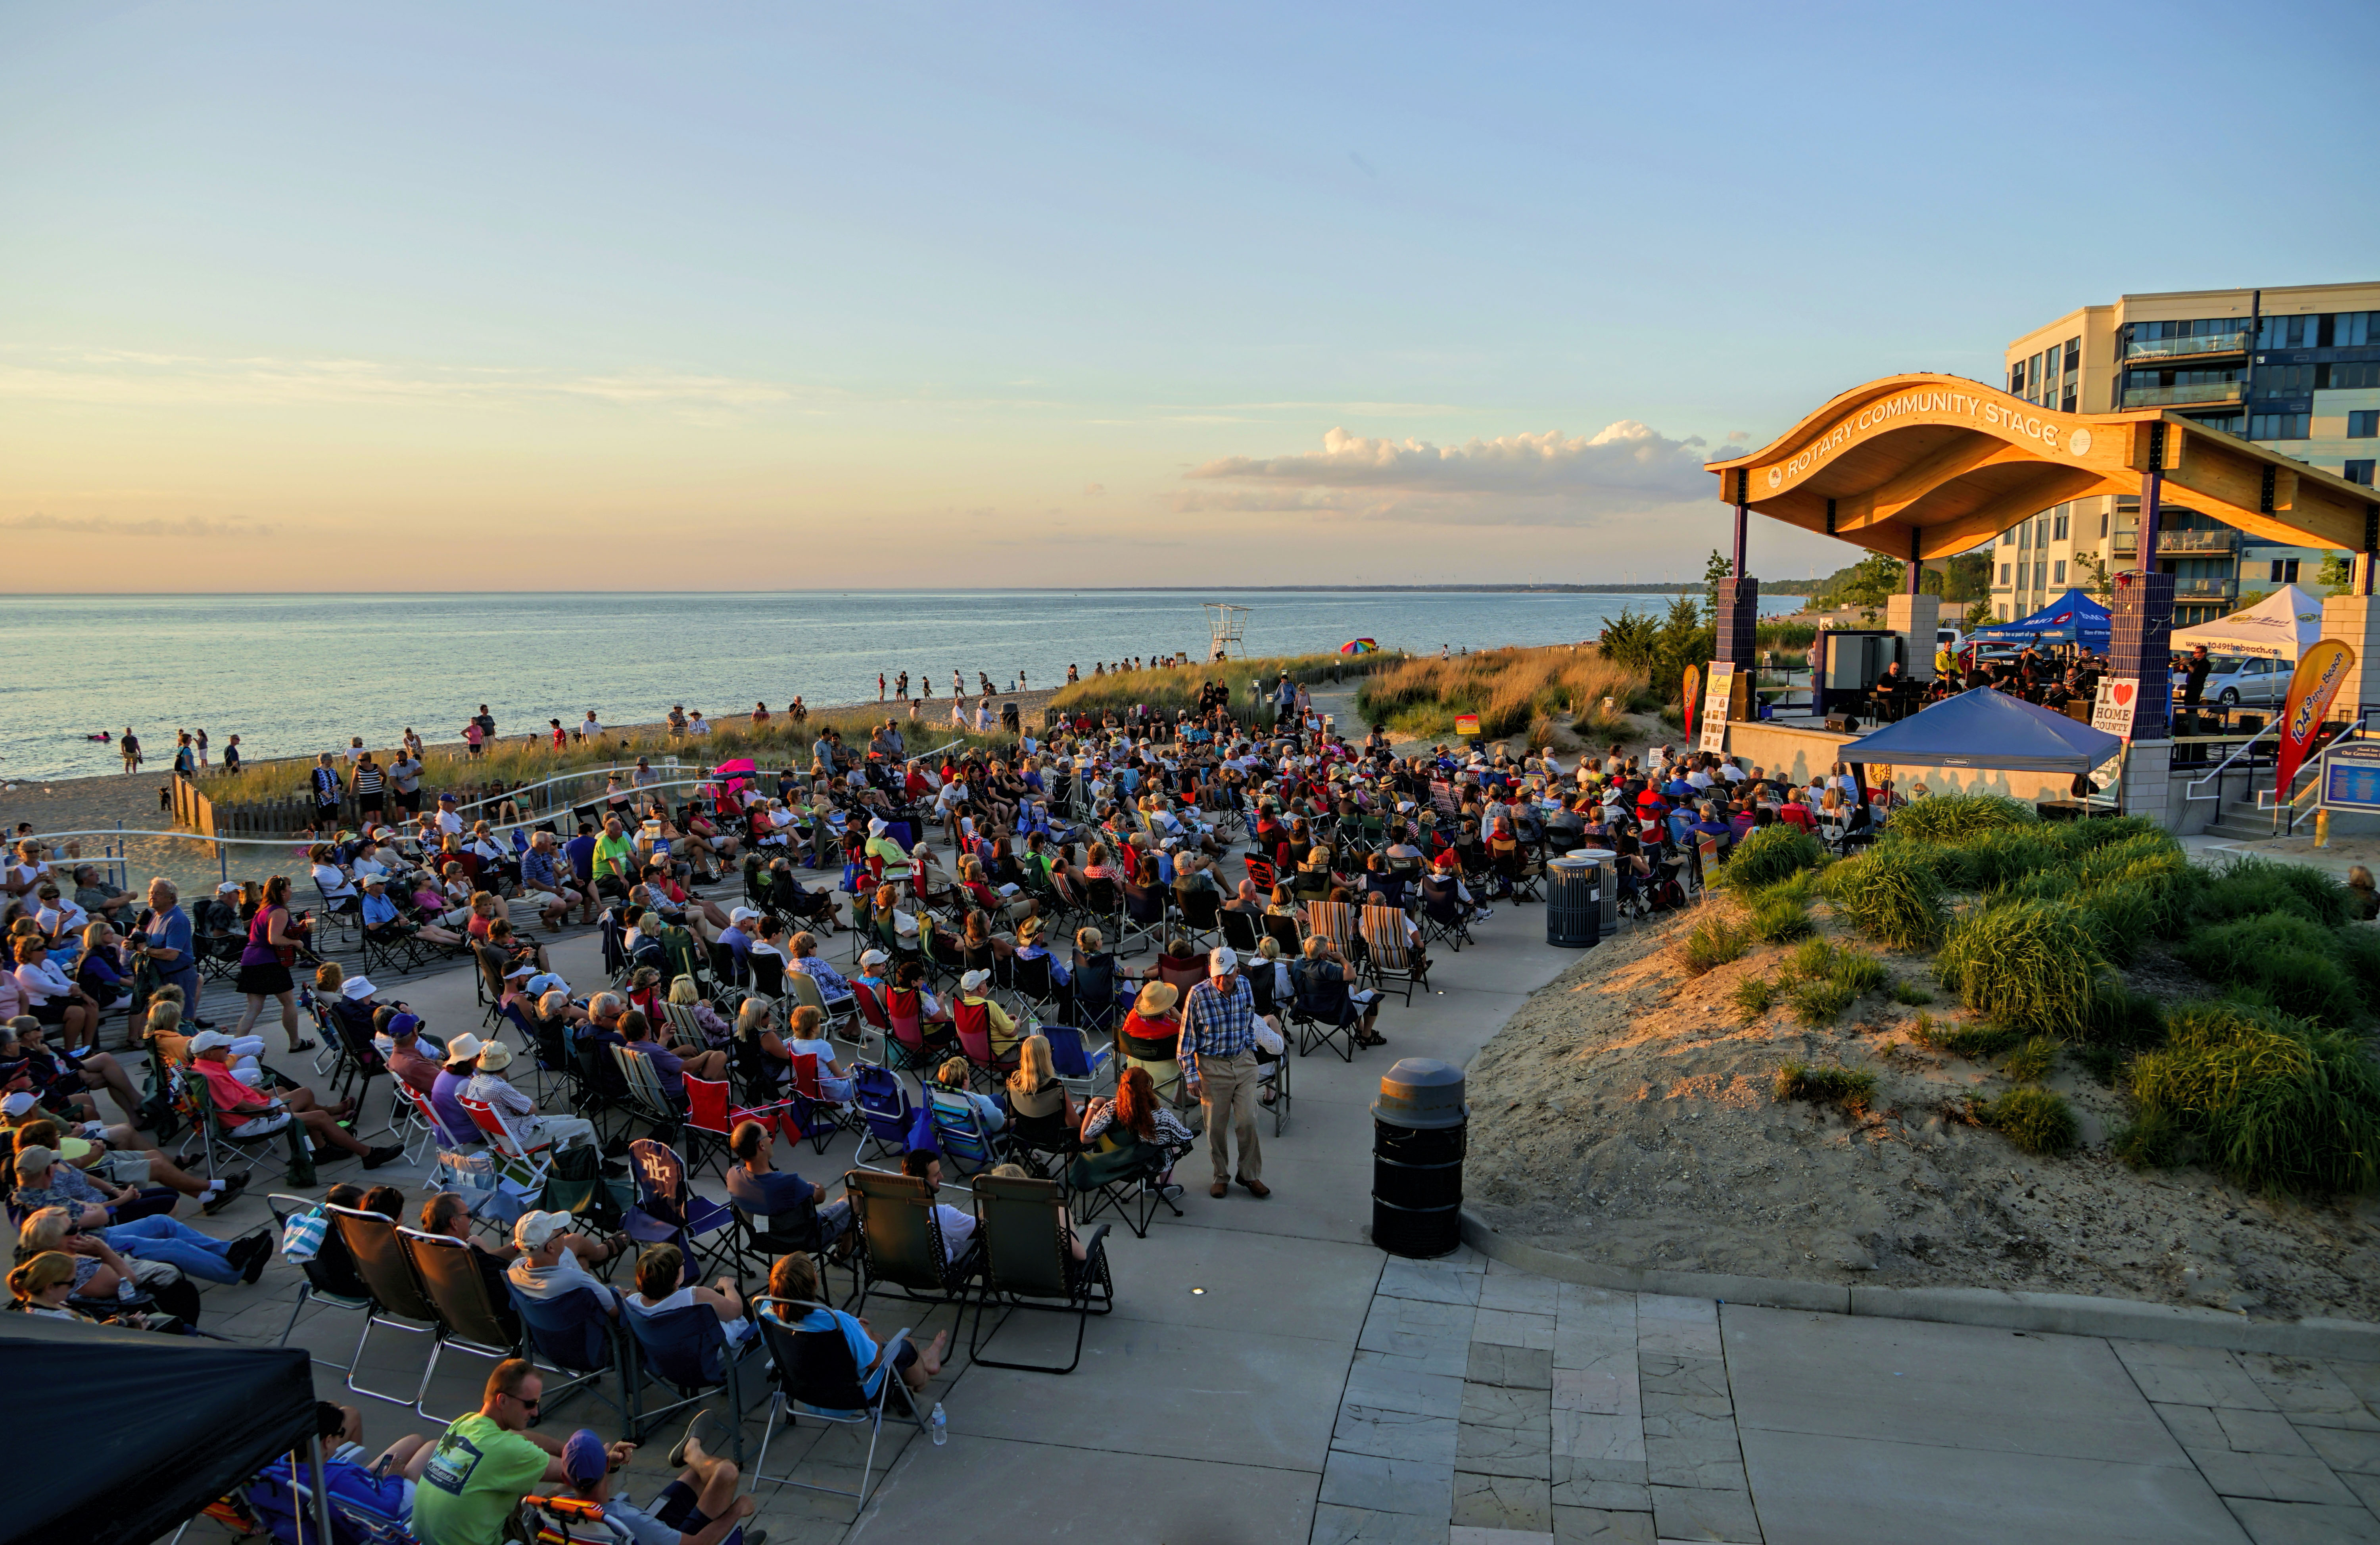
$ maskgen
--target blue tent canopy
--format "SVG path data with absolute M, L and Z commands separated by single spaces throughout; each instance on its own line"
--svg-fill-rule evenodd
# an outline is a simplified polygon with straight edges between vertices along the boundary
M 1845 762 L 2076 772 L 2088 772 L 2115 757 L 2124 745 L 2119 737 L 1989 687 L 1976 687 L 1952 697 L 1911 716 L 1847 743 L 1835 754 Z
M 2028 617 L 1978 630 L 1971 636 L 1973 640 L 1996 643 L 2078 643 L 2090 650 L 2106 651 L 2110 638 L 2110 614 L 2103 604 L 2079 589 L 2072 589 Z

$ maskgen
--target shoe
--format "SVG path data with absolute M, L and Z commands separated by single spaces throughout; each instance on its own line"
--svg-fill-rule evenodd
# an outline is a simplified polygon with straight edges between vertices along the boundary
M 273 1252 L 273 1246 L 269 1237 L 264 1235 L 248 1235 L 234 1243 L 226 1256 L 227 1262 L 241 1271 L 243 1283 L 253 1285 L 259 1279 Z
M 698 1429 L 710 1414 L 707 1408 L 698 1411 L 690 1420 L 683 1435 L 667 1455 L 667 1466 L 674 1471 L 686 1466 L 687 1444 L 696 1439 Z
M 1220 1198 L 1227 1196 L 1229 1188 L 1228 1183 L 1220 1180 L 1213 1182 L 1210 1190 L 1210 1196 L 1217 1198 Z
M 362 1159 L 362 1166 L 368 1170 L 375 1170 L 402 1156 L 403 1149 L 395 1145 L 386 1145 L 371 1149 Z
M 215 1022 L 200 1018 L 195 1018 L 190 1022 L 200 1029 L 210 1029 L 215 1028 Z
M 1237 1181 L 1252 1195 L 1261 1199 L 1270 1195 L 1270 1188 L 1260 1181 L 1247 1179 L 1240 1176 Z
M 242 1174 L 225 1179 L 221 1188 L 206 1198 L 201 1209 L 202 1215 L 212 1216 L 223 1210 L 240 1195 L 246 1184 L 246 1176 Z

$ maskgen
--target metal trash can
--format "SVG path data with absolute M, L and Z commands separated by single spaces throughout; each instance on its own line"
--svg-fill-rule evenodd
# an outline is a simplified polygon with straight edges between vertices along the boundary
M 1583 858 L 1568 854 L 1547 865 L 1546 918 L 1547 942 L 1550 947 L 1580 949 L 1597 945 L 1601 932 L 1600 870 L 1597 865 Z
M 1602 933 L 1606 936 L 1615 936 L 1619 927 L 1618 879 L 1616 867 L 1617 854 L 1614 850 L 1589 847 L 1570 850 L 1568 856 L 1596 864 L 1598 871 L 1597 885 L 1601 897 L 1600 920 Z
M 1463 1071 L 1450 1064 L 1428 1058 L 1401 1059 L 1381 1079 L 1379 1097 L 1371 1107 L 1375 1121 L 1375 1169 L 1372 1235 L 1374 1244 L 1390 1254 L 1416 1258 L 1444 1256 L 1460 1246 L 1460 1214 L 1468 1115 Z
M 1020 732 L 1020 712 L 1018 704 L 1012 701 L 1003 704 L 1000 720 L 1003 732 L 1013 735 Z

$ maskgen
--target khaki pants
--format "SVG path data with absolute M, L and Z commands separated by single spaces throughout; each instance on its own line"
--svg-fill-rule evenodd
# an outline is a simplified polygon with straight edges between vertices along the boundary
M 1253 1052 L 1245 1052 L 1227 1062 L 1201 1057 L 1199 1066 L 1208 1142 L 1217 1182 L 1228 1182 L 1234 1177 L 1261 1182 L 1261 1157 L 1257 1126 L 1258 1064 Z M 1240 1159 L 1236 1173 L 1231 1163 L 1230 1135 L 1236 1130 Z

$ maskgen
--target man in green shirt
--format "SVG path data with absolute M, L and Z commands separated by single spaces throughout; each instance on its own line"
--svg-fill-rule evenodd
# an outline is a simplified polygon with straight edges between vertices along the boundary
M 626 835 L 621 819 L 613 816 L 606 818 L 603 835 L 598 839 L 592 859 L 593 879 L 599 894 L 624 900 L 638 881 L 638 863 L 633 841 Z
M 526 1359 L 507 1359 L 491 1373 L 480 1410 L 457 1419 L 441 1435 L 421 1471 L 415 1496 L 411 1528 L 423 1545 L 499 1545 L 505 1523 L 525 1497 L 546 1482 L 566 1480 L 559 1442 L 527 1429 L 540 1408 L 543 1380 Z M 612 1445 L 614 1460 L 625 1465 L 635 1445 L 624 1442 Z

